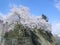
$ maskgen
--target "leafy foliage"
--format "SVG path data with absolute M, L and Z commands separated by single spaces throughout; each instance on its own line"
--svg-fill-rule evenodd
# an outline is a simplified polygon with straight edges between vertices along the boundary
M 17 43 L 17 45 L 20 45 L 20 44 L 23 45 L 24 44 L 24 40 L 27 40 L 28 38 L 29 42 L 32 42 L 32 43 L 30 43 L 30 45 L 34 44 L 33 45 L 48 45 L 49 44 L 49 45 L 52 45 L 52 43 L 54 43 L 54 41 L 53 41 L 54 39 L 52 38 L 54 36 L 51 34 L 51 32 L 45 31 L 43 29 L 40 28 L 40 29 L 37 29 L 37 27 L 34 28 L 33 31 L 29 27 L 26 27 L 26 26 L 25 27 L 22 24 L 19 24 L 18 23 L 14 26 L 14 29 L 9 31 L 10 31 L 5 33 L 5 36 L 4 36 L 5 39 L 9 39 L 9 40 L 5 40 L 8 41 L 12 39 L 17 39 L 17 42 L 16 43 Z M 27 44 L 27 42 L 25 41 L 26 43 L 25 44 Z M 48 41 L 48 42 L 47 41 Z M 47 43 L 46 43 L 47 42 Z

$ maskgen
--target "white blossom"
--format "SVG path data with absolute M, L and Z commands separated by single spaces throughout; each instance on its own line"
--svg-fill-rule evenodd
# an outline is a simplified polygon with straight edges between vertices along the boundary
M 15 7 L 12 8 L 10 14 L 9 12 L 7 16 L 6 14 L 6 19 L 5 17 L 4 22 L 8 22 L 8 25 L 12 24 L 17 21 L 18 21 L 24 25 L 24 26 L 28 26 L 30 28 L 35 28 L 37 25 L 37 28 L 39 28 L 43 29 L 47 31 L 51 31 L 51 25 L 47 22 L 45 21 L 47 20 L 42 19 L 42 16 L 32 16 L 29 12 L 29 8 L 22 6 L 18 7 L 19 8 Z M 19 19 L 19 17 L 20 17 L 20 18 Z

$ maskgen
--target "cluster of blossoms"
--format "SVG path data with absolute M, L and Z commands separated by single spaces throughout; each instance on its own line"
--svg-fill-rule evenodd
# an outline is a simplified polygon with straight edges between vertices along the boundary
M 19 22 L 23 24 L 24 26 L 28 26 L 29 28 L 33 28 L 37 27 L 39 30 L 39 28 L 43 29 L 47 31 L 51 31 L 51 26 L 46 20 L 41 17 L 43 16 L 35 16 L 30 14 L 29 12 L 29 8 L 22 6 L 18 7 L 19 8 L 15 7 L 14 7 L 10 10 L 12 11 L 8 13 L 4 20 L 4 22 L 8 22 L 8 25 L 13 24 L 15 22 Z

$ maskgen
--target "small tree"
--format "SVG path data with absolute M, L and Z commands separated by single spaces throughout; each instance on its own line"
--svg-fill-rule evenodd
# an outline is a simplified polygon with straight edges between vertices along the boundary
M 42 13 L 42 18 L 46 20 L 47 23 L 48 21 L 47 17 L 43 14 Z

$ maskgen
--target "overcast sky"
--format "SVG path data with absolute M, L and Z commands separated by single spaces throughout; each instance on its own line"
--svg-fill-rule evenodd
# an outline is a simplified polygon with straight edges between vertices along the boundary
M 52 28 L 52 33 L 55 34 L 60 34 L 60 0 L 0 0 L 0 15 L 4 16 L 8 14 L 7 13 L 11 10 L 9 9 L 13 7 L 11 6 L 15 6 L 14 5 L 18 7 L 20 5 L 22 5 L 28 7 L 31 13 L 37 16 L 38 15 L 44 14 L 48 17 L 50 24 L 51 22 Z

